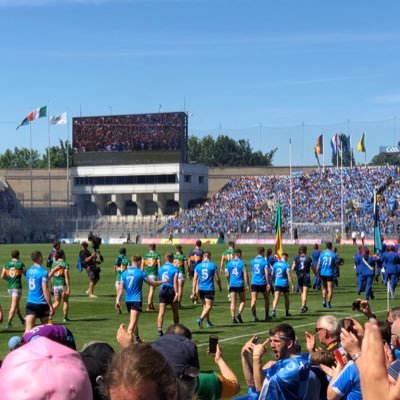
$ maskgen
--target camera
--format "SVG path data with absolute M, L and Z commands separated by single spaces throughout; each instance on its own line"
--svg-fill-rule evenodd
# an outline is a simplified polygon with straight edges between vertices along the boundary
M 209 338 L 209 353 L 211 354 L 215 354 L 217 349 L 218 340 L 218 336 L 210 335 Z
M 361 305 L 361 301 L 356 301 L 358 300 L 352 302 L 352 310 L 355 310 L 360 311 Z
M 254 344 L 258 344 L 260 341 L 260 337 L 256 336 L 252 339 L 252 343 Z
M 99 249 L 102 242 L 102 238 L 94 234 L 92 233 L 94 232 L 90 232 L 88 236 L 88 240 L 91 241 L 93 249 L 96 250 L 98 250 Z

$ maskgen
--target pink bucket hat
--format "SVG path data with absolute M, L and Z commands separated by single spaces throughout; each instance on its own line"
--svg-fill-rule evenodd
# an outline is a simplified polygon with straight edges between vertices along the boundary
M 24 345 L 8 354 L 4 360 L 0 372 L 0 387 L 1 399 L 6 400 L 36 400 L 40 399 L 53 400 L 92 400 L 92 393 L 91 384 L 85 367 L 78 352 L 44 337 L 40 337 L 36 340 Z

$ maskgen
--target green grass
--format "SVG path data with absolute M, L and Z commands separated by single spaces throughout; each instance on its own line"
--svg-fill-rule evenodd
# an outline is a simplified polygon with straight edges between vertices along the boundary
M 304 330 L 313 331 L 317 317 L 328 313 L 321 305 L 321 293 L 311 288 L 308 302 L 309 310 L 308 314 L 299 314 L 300 296 L 295 293 L 290 295 L 292 317 L 284 318 L 283 297 L 278 306 L 277 318 L 272 322 L 253 323 L 251 318 L 249 293 L 243 317 L 245 324 L 231 325 L 225 278 L 223 278 L 223 293 L 217 292 L 212 317 L 215 327 L 211 329 L 198 329 L 196 322 L 201 310 L 201 305 L 192 305 L 189 298 L 192 283 L 187 279 L 183 301 L 185 308 L 180 310 L 180 321 L 192 330 L 194 341 L 198 344 L 201 365 L 202 369 L 209 369 L 214 367 L 213 359 L 206 354 L 209 334 L 217 335 L 222 343 L 224 357 L 239 377 L 244 387 L 240 361 L 240 348 L 252 335 L 257 334 L 264 338 L 269 328 L 275 323 L 286 322 L 294 327 L 300 342 L 304 345 Z M 120 323 L 128 324 L 128 316 L 124 306 L 122 315 L 118 315 L 114 309 L 115 295 L 113 261 L 117 254 L 120 246 L 114 245 L 102 245 L 101 250 L 105 260 L 102 266 L 101 279 L 96 288 L 97 299 L 89 299 L 85 294 L 88 283 L 88 278 L 85 272 L 79 273 L 76 268 L 76 260 L 80 249 L 79 245 L 63 245 L 64 250 L 71 265 L 71 285 L 70 308 L 68 328 L 73 332 L 79 349 L 86 342 L 92 340 L 104 340 L 117 349 L 115 334 Z M 353 256 L 357 247 L 349 246 L 339 246 L 339 255 L 345 259 L 345 263 L 341 270 L 340 285 L 335 290 L 332 303 L 334 308 L 328 312 L 340 318 L 351 315 L 363 318 L 351 309 L 352 301 L 357 297 L 353 264 Z M 24 245 L 1 245 L 0 250 L 0 259 L 3 264 L 9 260 L 11 249 L 19 248 L 22 260 L 27 266 L 31 266 L 30 255 L 33 250 L 40 250 L 46 258 L 51 249 L 51 245 Z M 153 341 L 157 336 L 156 313 L 145 313 L 141 315 L 139 323 L 141 337 L 147 342 Z M 15 316 L 12 329 L 5 330 L 3 322 L 0 327 L 0 355 L 2 359 L 7 352 L 7 342 L 10 336 L 22 334 L 23 328 Z M 375 298 L 372 302 L 373 310 L 383 318 L 386 308 L 386 291 L 384 286 L 380 283 L 374 285 Z M 1 282 L 0 300 L 6 320 L 9 308 L 9 300 L 6 290 L 6 281 Z M 221 255 L 226 246 L 216 245 L 204 247 L 213 253 L 212 259 L 219 266 Z M 135 254 L 144 254 L 148 247 L 143 245 L 126 245 L 129 258 Z M 243 256 L 248 262 L 255 256 L 256 246 L 242 245 Z M 297 250 L 297 246 L 285 246 L 284 250 L 288 252 L 291 262 Z M 54 323 L 62 323 L 62 310 L 60 306 L 54 318 Z M 157 249 L 162 255 L 173 247 L 168 245 L 159 245 Z M 172 313 L 168 309 L 165 320 L 165 328 L 172 323 Z M 26 285 L 23 281 L 24 286 L 21 306 L 24 314 L 26 296 Z M 258 316 L 263 317 L 262 303 L 260 298 L 258 306 Z M 184 251 L 186 255 L 192 246 L 184 246 Z M 145 284 L 144 299 L 147 299 L 147 288 Z M 158 297 L 158 289 L 156 289 L 156 300 Z

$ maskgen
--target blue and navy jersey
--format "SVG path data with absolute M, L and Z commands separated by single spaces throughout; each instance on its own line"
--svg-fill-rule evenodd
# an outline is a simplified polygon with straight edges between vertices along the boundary
M 190 267 L 193 271 L 198 264 L 202 262 L 203 258 L 204 251 L 200 248 L 193 248 L 189 253 Z
M 147 274 L 143 271 L 133 266 L 129 266 L 128 269 L 123 272 L 121 278 L 126 292 L 125 297 L 125 302 L 142 302 L 142 286 L 144 281 L 148 281 Z
M 383 264 L 386 273 L 396 273 L 399 267 L 400 261 L 400 257 L 398 253 L 391 252 L 387 252 L 382 255 L 382 258 Z
M 354 362 L 353 361 L 349 361 L 339 375 L 334 381 L 332 385 L 332 389 L 341 397 L 339 398 L 344 398 L 347 400 L 362 400 L 362 396 L 360 382 L 360 378 L 358 370 Z
M 278 260 L 273 266 L 274 286 L 284 287 L 288 287 L 289 286 L 288 279 L 288 270 L 290 273 L 290 268 L 289 264 L 285 261 L 281 260 Z
M 230 261 L 229 261 L 226 267 L 226 271 L 229 275 L 229 283 L 230 287 L 244 287 L 244 271 L 246 268 L 245 264 L 243 260 L 239 258 L 236 258 Z
M 336 267 L 336 262 L 337 258 L 335 253 L 327 248 L 320 256 L 319 261 L 320 262 L 319 273 L 322 276 L 332 277 L 335 275 Z
M 47 284 L 48 278 L 48 272 L 42 267 L 38 265 L 33 265 L 26 273 L 26 278 L 28 285 L 28 295 L 27 302 L 35 304 L 47 304 L 43 291 L 42 284 L 45 283 Z
M 257 256 L 251 260 L 250 264 L 252 275 L 251 280 L 251 284 L 254 285 L 265 285 L 267 284 L 266 279 L 266 272 L 267 268 L 268 268 L 266 259 L 263 256 L 259 255 Z
M 273 283 L 272 272 L 273 272 L 272 267 L 277 261 L 277 259 L 273 256 L 271 255 L 266 258 L 267 260 L 267 266 L 270 278 L 270 282 L 268 283 L 272 284 Z
M 316 268 L 318 263 L 319 258 L 321 254 L 320 250 L 316 250 L 314 249 L 311 254 L 312 262 L 314 267 Z
M 214 290 L 214 275 L 217 270 L 217 266 L 213 262 L 206 260 L 197 265 L 195 269 L 195 273 L 197 273 L 199 284 L 199 290 L 204 290 L 209 291 Z
M 177 273 L 178 275 L 178 268 L 171 263 L 168 262 L 166 263 L 160 267 L 158 274 L 160 280 L 168 279 L 168 282 L 165 283 L 160 286 L 160 290 L 161 289 L 165 286 L 174 288 L 174 278 Z
M 295 271 L 298 276 L 300 276 L 306 274 L 310 274 L 310 273 L 312 262 L 311 258 L 305 255 L 299 255 L 294 257 Z
M 315 375 L 311 370 L 310 364 L 307 357 L 297 356 L 279 360 L 271 367 L 264 372 L 265 376 L 264 382 L 261 390 L 259 399 L 274 400 L 312 400 L 319 399 L 320 383 Z
M 361 265 L 363 257 L 363 254 L 357 253 L 354 256 L 354 262 L 356 269 L 356 274 L 357 274 L 361 273 L 362 266 Z

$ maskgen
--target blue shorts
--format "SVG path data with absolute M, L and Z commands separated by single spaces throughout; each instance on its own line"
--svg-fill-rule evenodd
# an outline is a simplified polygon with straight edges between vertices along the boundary
M 173 304 L 173 300 L 174 300 L 176 294 L 174 288 L 169 286 L 165 286 L 160 290 L 159 295 L 159 303 L 164 303 L 168 305 L 169 305 Z
M 128 301 L 126 303 L 126 307 L 129 314 L 131 310 L 142 312 L 142 302 Z

